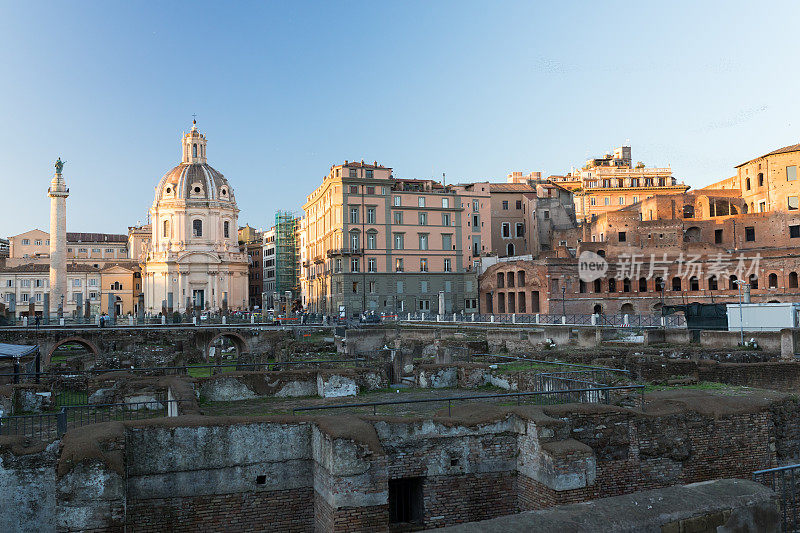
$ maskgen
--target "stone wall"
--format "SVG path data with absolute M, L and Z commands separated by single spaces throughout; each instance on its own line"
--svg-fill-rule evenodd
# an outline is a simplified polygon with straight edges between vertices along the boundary
M 0 510 L 0 531 L 8 532 L 52 530 L 55 523 L 56 505 L 56 494 L 55 490 L 56 472 L 55 466 L 57 458 L 58 443 L 43 444 L 32 442 L 24 437 L 8 436 L 0 436 Z
M 399 480 L 415 480 L 422 500 L 419 527 L 436 527 L 487 519 L 521 511 L 718 478 L 749 478 L 752 471 L 781 463 L 800 446 L 800 406 L 786 394 L 763 392 L 738 398 L 701 391 L 670 391 L 651 395 L 646 413 L 607 405 L 580 405 L 503 407 L 477 404 L 454 407 L 451 415 L 424 419 L 369 416 L 214 418 L 192 416 L 91 426 L 65 435 L 58 466 L 56 515 L 58 527 L 68 530 L 113 529 L 126 525 L 135 531 L 196 530 L 200 521 L 206 531 L 263 529 L 264 524 L 279 524 L 283 531 L 387 530 L 392 502 L 389 486 Z

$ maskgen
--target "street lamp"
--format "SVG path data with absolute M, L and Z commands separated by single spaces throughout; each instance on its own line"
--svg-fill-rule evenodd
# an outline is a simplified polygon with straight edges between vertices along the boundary
M 740 342 L 741 346 L 744 346 L 743 326 L 742 307 L 742 286 L 747 282 L 743 280 L 735 280 L 734 282 L 737 286 L 737 290 L 739 298 L 739 303 L 740 325 Z

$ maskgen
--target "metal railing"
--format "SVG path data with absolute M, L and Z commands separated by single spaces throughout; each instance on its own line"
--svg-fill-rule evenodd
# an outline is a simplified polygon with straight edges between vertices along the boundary
M 795 532 L 800 530 L 800 522 L 798 522 L 800 489 L 798 485 L 800 481 L 800 464 L 796 464 L 756 471 L 752 473 L 752 480 L 767 486 L 779 495 L 779 500 L 783 532 Z
M 4 377 L 18 378 L 32 378 L 36 381 L 47 378 L 80 377 L 116 372 L 147 373 L 154 375 L 187 375 L 191 369 L 208 369 L 225 371 L 225 369 L 233 369 L 227 371 L 257 371 L 261 369 L 268 371 L 284 366 L 335 364 L 352 364 L 359 365 L 364 364 L 367 360 L 363 358 L 355 358 L 353 359 L 325 359 L 282 361 L 251 363 L 240 363 L 151 367 L 115 368 L 80 370 L 65 370 L 61 372 L 40 372 L 0 373 L 0 383 Z
M 655 327 L 686 328 L 685 318 L 681 315 L 660 316 L 656 315 L 646 315 L 562 314 L 524 313 L 490 314 L 467 313 L 465 314 L 457 313 L 440 314 L 415 312 L 416 313 L 399 313 L 399 319 L 406 321 L 428 321 L 448 323 L 485 323 L 508 324 L 557 325 L 580 326 L 599 326 L 623 328 L 648 328 Z
M 374 402 L 347 403 L 293 408 L 293 414 L 303 411 L 350 408 L 373 407 L 373 414 L 377 414 L 377 407 L 381 406 L 441 402 L 447 402 L 448 408 L 448 416 L 451 416 L 451 410 L 452 402 L 472 400 L 515 398 L 520 406 L 523 398 L 536 398 L 536 405 L 551 405 L 569 403 L 601 403 L 597 401 L 586 401 L 582 399 L 593 397 L 582 393 L 606 393 L 595 397 L 603 398 L 604 402 L 608 402 L 608 392 L 615 391 L 637 391 L 640 396 L 640 408 L 643 412 L 645 408 L 644 399 L 644 385 L 627 385 L 621 386 L 589 387 L 555 391 L 544 391 L 505 393 L 478 395 L 402 400 Z
M 149 400 L 151 401 L 73 406 L 64 406 L 56 413 L 46 413 L 26 415 L 17 415 L 0 417 L 0 435 L 23 435 L 48 440 L 61 437 L 67 430 L 91 424 L 110 421 L 135 420 L 166 416 L 172 404 L 176 409 L 182 403 L 187 403 L 191 400 Z

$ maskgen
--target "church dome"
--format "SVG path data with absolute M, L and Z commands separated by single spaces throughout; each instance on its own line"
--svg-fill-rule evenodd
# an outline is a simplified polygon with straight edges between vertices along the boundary
M 224 175 L 206 163 L 181 163 L 170 170 L 162 177 L 156 189 L 156 202 L 165 199 L 196 200 L 235 202 L 233 191 Z
M 162 200 L 209 201 L 229 202 L 235 205 L 235 200 L 233 191 L 224 175 L 209 165 L 206 158 L 206 150 L 207 140 L 204 135 L 198 132 L 195 121 L 189 133 L 184 133 L 182 143 L 182 162 L 170 170 L 160 180 L 156 188 L 155 204 Z

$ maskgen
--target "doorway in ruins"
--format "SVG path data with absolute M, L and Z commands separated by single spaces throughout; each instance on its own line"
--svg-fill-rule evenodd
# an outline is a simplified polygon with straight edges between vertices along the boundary
M 208 356 L 209 364 L 220 365 L 234 365 L 229 368 L 234 369 L 239 360 L 240 352 L 238 344 L 232 336 L 223 334 L 213 339 L 208 348 Z

